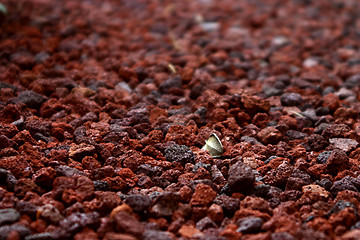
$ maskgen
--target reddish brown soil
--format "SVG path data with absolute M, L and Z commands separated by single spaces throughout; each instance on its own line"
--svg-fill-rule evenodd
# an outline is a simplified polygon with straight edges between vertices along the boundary
M 136 239 L 253 239 L 259 240 L 328 239 L 360 240 L 360 147 L 360 95 L 360 6 L 357 0 L 272 0 L 227 0 L 223 1 L 207 0 L 172 1 L 148 0 L 23 0 L 2 0 L 8 11 L 0 20 L 0 239 L 52 240 L 81 239 L 131 240 Z M 200 149 L 212 132 L 218 136 L 224 147 L 224 153 L 219 159 Z

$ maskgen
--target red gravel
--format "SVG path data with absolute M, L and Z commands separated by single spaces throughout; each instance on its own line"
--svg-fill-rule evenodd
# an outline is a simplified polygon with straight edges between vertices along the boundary
M 47 0 L 2 0 L 8 12 L 0 18 L 0 239 L 50 240 L 83 239 L 131 240 L 136 239 L 251 239 L 255 240 L 330 239 L 356 240 L 360 235 L 360 120 L 360 53 L 360 4 L 354 0 L 343 1 L 273 0 L 220 1 L 208 0 L 185 1 Z M 218 136 L 224 147 L 224 153 L 219 159 L 200 149 L 212 132 Z

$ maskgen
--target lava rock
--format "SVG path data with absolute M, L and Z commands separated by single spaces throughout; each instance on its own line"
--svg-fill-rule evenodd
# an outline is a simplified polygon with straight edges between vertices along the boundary
M 329 173 L 334 174 L 343 170 L 347 169 L 347 168 L 349 164 L 349 159 L 345 152 L 341 150 L 337 149 L 336 149 L 334 150 L 333 150 L 328 159 L 326 164 L 326 168 Z
M 267 144 L 275 144 L 279 142 L 282 138 L 282 135 L 280 131 L 274 127 L 270 126 L 263 129 L 258 133 L 257 132 L 257 137 L 262 143 Z
M 178 162 L 184 166 L 187 163 L 194 163 L 194 160 L 195 156 L 193 152 L 187 146 L 183 145 L 174 144 L 165 148 L 165 156 L 166 160 L 171 162 L 174 161 Z
M 329 140 L 330 144 L 331 144 L 336 148 L 340 149 L 346 152 L 348 152 L 354 149 L 359 145 L 358 141 L 354 140 L 355 139 L 345 138 L 330 138 Z
M 24 91 L 19 93 L 18 97 L 13 100 L 16 103 L 20 102 L 26 104 L 28 107 L 36 109 L 39 109 L 44 101 L 46 101 L 47 98 L 31 90 L 27 91 Z
M 55 235 L 57 235 L 61 238 L 66 238 L 73 235 L 74 234 L 83 228 L 87 227 L 90 228 L 97 228 L 100 224 L 100 218 L 98 213 L 97 212 L 93 212 L 91 213 L 74 213 L 64 219 L 60 221 L 59 226 L 60 227 L 58 231 Z
M 153 216 L 158 217 L 168 217 L 172 215 L 173 211 L 175 211 L 178 205 L 180 200 L 180 196 L 178 193 L 174 192 L 163 192 L 156 196 L 156 197 L 154 205 L 151 207 L 150 212 Z
M 173 238 L 169 232 L 162 231 L 156 230 L 145 230 L 142 237 L 143 240 L 152 240 L 156 239 L 167 240 L 173 240 Z
M 316 160 L 318 162 L 316 163 L 322 164 L 326 164 L 332 152 L 333 151 L 323 151 L 325 152 L 321 152 L 318 156 Z
M 251 189 L 255 180 L 255 176 L 252 170 L 252 168 L 240 161 L 238 161 L 238 162 L 234 164 L 229 168 L 228 175 L 229 175 L 228 179 L 229 187 L 231 192 L 245 192 Z
M 327 214 L 327 216 L 331 216 L 333 214 L 339 213 L 341 211 L 347 208 L 353 208 L 356 214 L 356 211 L 357 207 L 352 203 L 347 201 L 341 200 L 340 200 L 336 202 L 331 209 Z
M 15 222 L 20 219 L 20 213 L 15 209 L 11 208 L 8 208 L 4 209 L 0 209 L 0 226 L 7 224 L 10 224 Z
M 160 92 L 164 93 L 168 93 L 170 89 L 175 88 L 181 88 L 182 86 L 182 81 L 180 76 L 177 76 L 169 78 L 160 84 L 159 88 Z
M 237 209 L 238 211 L 240 204 L 240 200 L 235 198 L 230 197 L 226 195 L 220 195 L 216 197 L 213 202 L 217 204 L 222 207 L 223 210 L 225 215 L 232 216 L 233 216 Z
M 146 211 L 150 206 L 152 202 L 151 201 L 149 197 L 144 195 L 129 195 L 125 197 L 125 203 L 129 205 L 135 212 L 141 212 L 139 213 Z
M 208 185 L 200 183 L 196 186 L 195 191 L 190 202 L 190 205 L 195 206 L 207 206 L 214 200 L 216 196 L 216 192 Z
M 294 236 L 287 232 L 279 232 L 275 233 L 272 233 L 271 236 L 271 240 L 296 240 L 296 238 Z
M 343 138 L 351 131 L 350 127 L 344 124 L 329 124 L 331 125 L 327 125 L 325 129 L 322 132 L 322 136 L 327 139 L 332 138 Z
M 143 234 L 144 230 L 145 230 L 141 223 L 137 220 L 131 215 L 123 211 L 119 211 L 121 212 L 117 212 L 114 216 L 115 227 L 117 231 L 132 234 L 140 238 Z
M 297 93 L 284 93 L 280 98 L 281 104 L 284 106 L 299 106 L 303 101 L 303 99 L 301 95 Z
M 31 233 L 31 230 L 27 227 L 17 223 L 10 225 L 5 225 L 0 227 L 0 239 L 3 240 L 11 239 L 7 237 L 10 235 L 10 234 L 15 232 L 20 238 L 21 239 L 22 239 L 27 236 Z
M 109 190 L 109 186 L 108 182 L 99 180 L 95 180 L 94 182 L 93 180 L 94 190 L 95 191 L 105 191 Z
M 34 219 L 36 218 L 36 214 L 38 213 L 39 207 L 32 203 L 27 201 L 26 201 L 21 200 L 16 202 L 15 207 L 19 213 L 28 215 L 29 216 Z
M 339 192 L 345 190 L 349 190 L 353 191 L 358 192 L 358 190 L 354 184 L 355 179 L 349 176 L 347 176 L 337 181 L 335 181 L 330 189 L 331 193 L 334 195 L 335 195 Z
M 14 188 L 17 181 L 17 180 L 13 174 L 9 171 L 5 169 L 0 168 L 0 185 L 4 185 L 10 191 L 12 191 Z
M 85 176 L 87 175 L 83 172 L 79 170 L 68 166 L 62 165 L 60 166 L 55 167 L 55 171 L 57 176 L 75 177 L 76 176 Z
M 196 228 L 200 230 L 201 231 L 203 231 L 208 228 L 215 228 L 217 227 L 216 223 L 212 221 L 209 217 L 204 217 L 206 218 L 203 218 L 196 223 Z
M 237 230 L 238 232 L 247 233 L 256 233 L 260 231 L 263 223 L 263 220 L 259 217 L 246 217 L 238 220 L 236 223 L 239 227 Z

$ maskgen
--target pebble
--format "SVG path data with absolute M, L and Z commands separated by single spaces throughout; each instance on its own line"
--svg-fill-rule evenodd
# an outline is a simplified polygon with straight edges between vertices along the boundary
M 319 181 L 317 180 L 315 183 L 321 186 L 328 191 L 330 191 L 331 186 L 332 188 L 332 183 L 328 178 L 324 178 Z
M 341 88 L 336 92 L 334 93 L 338 96 L 340 100 L 345 100 L 343 99 L 350 100 L 348 99 L 352 98 L 352 100 L 356 100 L 356 93 L 353 91 L 349 89 L 345 88 Z
M 183 225 L 178 231 L 179 235 L 185 238 L 193 238 L 195 234 L 196 235 L 201 233 L 201 232 L 193 226 L 191 225 Z
M 64 217 L 60 212 L 54 205 L 50 204 L 47 204 L 42 206 L 38 209 L 37 216 L 39 218 L 41 218 L 45 220 L 54 224 L 58 224 L 60 221 L 64 219 Z
M 322 136 L 318 134 L 312 134 L 306 138 L 306 142 L 310 148 L 311 150 L 315 151 L 319 151 L 325 149 L 329 144 L 329 142 Z
M 352 203 L 347 201 L 341 200 L 340 200 L 336 202 L 327 214 L 329 216 L 333 215 L 334 214 L 338 213 L 347 208 L 353 208 L 355 211 L 356 212 L 357 207 Z
M 184 145 L 173 144 L 165 148 L 165 156 L 166 160 L 171 162 L 173 161 L 178 162 L 184 166 L 187 163 L 194 163 L 194 159 L 195 157 L 194 153 L 190 150 L 190 148 Z
M 32 177 L 33 181 L 39 186 L 47 189 L 51 188 L 54 180 L 56 176 L 55 170 L 51 167 L 46 167 L 38 170 Z
M 218 205 L 222 207 L 223 210 L 225 215 L 229 216 L 233 216 L 236 211 L 237 210 L 238 210 L 240 205 L 240 201 L 239 199 L 230 197 L 226 195 L 220 195 L 216 197 L 213 202 Z
M 17 180 L 13 174 L 9 171 L 5 169 L 1 168 L 0 169 L 0 185 L 4 185 L 10 191 L 12 191 L 13 190 L 15 185 L 17 181 Z
M 171 77 L 166 80 L 160 84 L 159 89 L 161 93 L 168 93 L 170 89 L 175 88 L 181 88 L 182 86 L 182 81 L 180 76 L 174 76 L 176 77 Z
M 0 209 L 0 226 L 7 224 L 10 224 L 17 221 L 20 217 L 20 213 L 15 209 L 11 208 L 8 208 L 4 209 Z
M 204 231 L 205 229 L 212 228 L 216 228 L 217 226 L 215 222 L 210 218 L 208 217 L 204 217 L 206 218 L 203 218 L 196 223 L 196 228 L 200 230 L 200 231 Z
M 345 177 L 337 181 L 335 181 L 330 189 L 333 195 L 336 195 L 338 192 L 346 190 L 350 190 L 353 191 L 358 192 L 358 190 L 354 184 L 354 180 L 352 177 L 348 176 Z
M 24 91 L 19 93 L 18 97 L 13 100 L 15 103 L 20 102 L 26 104 L 28 107 L 36 109 L 39 109 L 44 101 L 46 101 L 46 97 L 34 92 L 35 91 L 27 90 L 29 91 Z
M 115 225 L 116 230 L 120 232 L 132 234 L 138 237 L 139 238 L 141 238 L 145 230 L 141 223 L 135 218 L 131 215 L 125 212 L 121 211 L 122 212 L 117 212 L 113 217 Z
M 100 220 L 99 213 L 95 212 L 91 212 L 93 213 L 74 213 L 59 222 L 59 227 L 64 230 L 64 235 L 67 236 L 70 232 L 70 234 L 74 234 L 80 230 L 81 229 L 86 227 L 91 228 L 95 228 L 99 226 L 100 224 Z
M 330 156 L 332 152 L 333 151 L 323 151 L 325 152 L 321 152 L 318 156 L 316 160 L 318 162 L 316 163 L 322 164 L 326 164 L 328 159 Z
M 125 203 L 129 205 L 132 209 L 133 211 L 138 212 L 143 212 L 147 210 L 150 206 L 152 202 L 151 201 L 149 197 L 144 195 L 127 195 L 125 198 Z
M 246 217 L 238 220 L 236 223 L 239 227 L 237 230 L 238 232 L 247 233 L 256 233 L 260 231 L 262 226 L 263 222 L 262 218 L 256 217 Z
M 274 127 L 272 127 L 270 126 L 263 129 L 259 132 L 257 133 L 257 137 L 262 143 L 267 144 L 275 144 L 279 142 L 282 138 L 283 137 L 280 131 Z
M 190 205 L 195 206 L 208 206 L 214 200 L 216 196 L 216 192 L 208 185 L 200 183 L 196 186 L 195 191 L 190 202 Z
M 288 136 L 291 140 L 298 139 L 302 139 L 307 137 L 308 135 L 305 133 L 299 131 L 293 130 L 289 130 L 286 132 L 286 136 Z
M 75 177 L 76 176 L 85 176 L 86 174 L 84 172 L 79 170 L 75 168 L 70 167 L 65 165 L 63 165 L 55 167 L 55 171 L 57 176 Z
M 360 74 L 357 74 L 353 75 L 349 77 L 345 80 L 344 86 L 350 89 L 353 89 L 355 87 L 360 86 Z
M 150 209 L 150 213 L 155 217 L 167 217 L 171 216 L 178 206 L 180 200 L 180 196 L 179 193 L 173 192 L 163 192 L 156 196 L 155 202 L 153 205 Z
M 345 152 L 342 150 L 338 149 L 334 149 L 330 155 L 327 160 L 326 167 L 327 171 L 332 174 L 334 174 L 341 171 L 345 169 L 347 169 L 349 163 L 349 159 Z
M 228 180 L 229 187 L 231 192 L 245 192 L 251 189 L 255 180 L 255 176 L 252 170 L 252 168 L 240 161 L 238 161 L 238 162 L 234 164 L 229 168 L 228 175 L 229 175 Z
M 31 230 L 27 227 L 23 225 L 16 223 L 15 224 L 9 225 L 5 225 L 0 227 L 0 235 L 1 239 L 7 240 L 13 238 L 7 237 L 12 233 L 16 232 L 18 237 L 15 239 L 22 239 L 29 235 L 31 232 Z
M 33 203 L 21 200 L 16 202 L 15 207 L 19 213 L 28 215 L 29 216 L 35 219 L 36 217 L 37 211 L 38 213 L 39 206 L 37 206 L 34 204 Z
M 299 106 L 303 101 L 303 99 L 301 95 L 297 93 L 284 93 L 280 98 L 281 104 L 284 106 Z
M 348 138 L 330 138 L 329 141 L 334 147 L 335 148 L 339 149 L 345 152 L 348 152 L 355 149 L 359 144 L 356 140 Z
M 331 138 L 345 138 L 347 133 L 348 134 L 351 130 L 350 127 L 344 124 L 329 124 L 331 125 L 327 125 L 325 129 L 322 132 L 322 136 L 328 139 Z M 321 126 L 320 124 L 319 128 Z
M 271 236 L 271 240 L 296 240 L 296 238 L 294 236 L 287 232 L 275 232 L 277 233 L 272 233 Z
M 156 239 L 163 240 L 172 240 L 174 239 L 172 235 L 168 232 L 156 230 L 145 230 L 142 237 L 143 240 L 152 240 Z

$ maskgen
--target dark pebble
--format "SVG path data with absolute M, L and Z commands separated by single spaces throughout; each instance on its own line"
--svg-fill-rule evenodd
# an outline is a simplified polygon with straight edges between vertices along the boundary
M 330 191 L 330 190 L 332 186 L 332 182 L 327 178 L 324 178 L 319 181 L 317 180 L 315 183 L 321 186 L 328 191 Z
M 230 197 L 226 195 L 219 195 L 214 199 L 213 203 L 220 205 L 223 209 L 224 213 L 225 214 L 229 216 L 233 216 L 236 210 L 238 210 L 238 209 L 240 205 L 240 200 L 235 198 Z
M 175 161 L 180 163 L 180 164 L 184 165 L 187 163 L 194 163 L 194 159 L 195 157 L 194 153 L 190 150 L 190 148 L 184 145 L 173 144 L 165 148 L 165 156 L 166 160 L 171 162 Z
M 228 175 L 229 175 L 228 179 L 229 187 L 231 192 L 239 192 L 246 191 L 252 188 L 253 184 L 255 180 L 255 176 L 252 170 L 252 168 L 240 161 L 238 161 L 238 162 L 234 164 L 229 168 Z
M 353 183 L 354 180 L 349 176 L 347 176 L 341 179 L 342 180 L 335 181 L 330 189 L 330 192 L 334 195 L 336 195 L 338 192 L 346 190 L 350 190 L 352 191 L 359 192 Z
M 329 145 L 329 141 L 327 140 L 322 136 L 318 134 L 312 134 L 306 138 L 306 142 L 310 149 L 314 151 L 318 151 L 324 149 Z
M 152 240 L 156 239 L 167 240 L 173 240 L 173 239 L 168 232 L 156 230 L 146 230 L 143 234 L 142 239 L 145 240 Z
M 288 130 L 286 133 L 286 134 L 291 140 L 298 139 L 302 139 L 308 136 L 307 134 L 299 131 L 293 130 Z
M 356 222 L 351 228 L 351 230 L 356 229 L 360 229 L 360 221 Z
M 341 200 L 340 200 L 336 202 L 331 209 L 327 214 L 327 216 L 331 216 L 333 214 L 339 213 L 341 211 L 346 208 L 353 208 L 356 214 L 357 211 L 355 210 L 357 209 L 355 205 L 352 203 L 347 201 Z
M 149 164 L 141 164 L 137 169 L 136 173 L 139 174 L 143 173 L 144 174 L 148 176 L 160 176 L 163 172 L 163 168 L 162 168 L 158 166 L 153 166 Z
M 290 233 L 284 232 L 278 232 L 276 233 L 272 233 L 271 236 L 271 240 L 296 240 L 296 238 L 292 235 Z
M 19 93 L 18 97 L 14 99 L 15 104 L 16 103 L 20 102 L 25 104 L 29 107 L 31 108 L 38 109 L 46 99 L 47 98 L 33 91 L 29 90 L 30 91 L 24 91 Z
M 142 224 L 136 219 L 131 215 L 125 212 L 117 212 L 114 217 L 115 227 L 117 231 L 132 234 L 140 238 L 145 230 Z
M 16 222 L 20 217 L 20 213 L 15 209 L 11 208 L 7 208 L 5 209 L 0 209 L 0 226 L 4 225 L 5 224 L 10 224 Z
M 263 223 L 263 221 L 261 218 L 257 217 L 246 217 L 238 220 L 236 224 L 240 227 L 237 230 L 237 232 L 248 233 L 255 233 L 260 231 Z
M 329 114 L 330 111 L 328 107 L 320 107 L 315 110 L 317 116 L 323 116 Z
M 317 163 L 322 164 L 326 164 L 328 159 L 330 156 L 332 152 L 333 151 L 325 151 L 321 153 L 320 153 L 317 158 L 316 161 L 317 159 Z
M 180 200 L 180 196 L 178 193 L 174 192 L 161 192 L 155 199 L 155 203 L 151 208 L 150 213 L 155 217 L 170 217 L 175 210 L 178 206 Z
M 94 186 L 94 190 L 97 191 L 107 191 L 109 190 L 109 186 L 108 182 L 99 180 L 94 180 L 96 181 L 93 181 Z
M 125 203 L 129 205 L 135 212 L 142 212 L 148 209 L 152 203 L 149 197 L 144 195 L 129 195 L 125 197 Z
M 351 76 L 345 80 L 344 86 L 351 89 L 352 88 L 360 86 L 360 74 L 356 74 L 356 75 Z
M 200 230 L 201 231 L 202 231 L 209 228 L 217 228 L 217 227 L 216 223 L 212 221 L 209 217 L 204 217 L 206 218 L 203 218 L 196 223 L 196 228 Z
M 200 161 L 196 163 L 193 168 L 193 172 L 196 172 L 199 168 L 203 168 L 207 170 L 207 171 L 211 171 L 211 164 L 204 164 L 204 163 Z
M 8 240 L 7 236 L 12 232 L 17 232 L 21 240 L 22 239 L 31 233 L 30 229 L 28 227 L 15 223 L 16 224 L 9 225 L 5 225 L 0 227 L 0 240 Z
M 92 228 L 97 228 L 100 224 L 100 218 L 98 213 L 97 212 L 93 212 L 91 213 L 74 213 L 69 216 L 66 218 L 60 221 L 59 226 L 68 233 L 73 234 L 74 234 L 80 230 L 85 227 Z
M 7 189 L 11 191 L 13 190 L 15 185 L 17 181 L 17 180 L 13 174 L 10 171 L 0 168 L 0 185 L 6 186 L 6 190 Z
M 15 207 L 21 214 L 25 214 L 29 216 L 34 219 L 36 218 L 37 210 L 38 212 L 39 207 L 32 203 L 27 201 L 26 201 L 21 200 L 16 202 Z
M 282 95 L 281 94 L 280 100 L 282 105 L 285 106 L 299 106 L 303 101 L 302 96 L 300 94 L 296 93 L 286 93 Z
M 161 93 L 166 93 L 172 88 L 181 88 L 182 86 L 182 81 L 180 76 L 174 76 L 176 77 L 172 77 L 166 80 L 160 84 L 159 89 Z
M 85 176 L 87 175 L 83 172 L 77 169 L 63 165 L 55 167 L 56 175 L 59 176 L 73 177 L 76 176 Z

